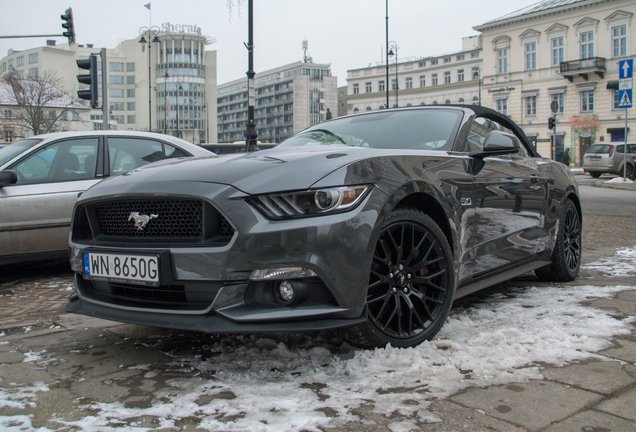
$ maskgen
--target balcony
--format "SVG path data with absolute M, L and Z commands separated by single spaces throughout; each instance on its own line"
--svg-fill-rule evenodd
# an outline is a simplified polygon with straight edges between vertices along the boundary
M 605 58 L 593 57 L 593 58 L 574 60 L 575 61 L 562 62 L 560 65 L 560 74 L 571 82 L 575 76 L 579 76 L 587 81 L 589 74 L 593 73 L 597 74 L 602 79 L 606 70 L 605 65 Z

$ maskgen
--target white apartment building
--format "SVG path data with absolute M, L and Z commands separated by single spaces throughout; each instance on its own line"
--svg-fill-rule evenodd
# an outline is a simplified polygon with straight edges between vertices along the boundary
M 559 160 L 564 150 L 569 149 L 572 162 L 578 166 L 587 148 L 595 141 L 624 141 L 625 109 L 618 109 L 618 61 L 635 57 L 631 47 L 636 47 L 636 34 L 631 30 L 636 4 L 633 0 L 546 0 L 475 27 L 483 36 L 483 104 L 508 115 L 522 127 L 541 155 Z M 557 100 L 559 106 L 556 116 L 556 141 L 552 130 L 548 130 L 548 120 L 551 115 L 550 103 Z M 632 123 L 636 117 L 630 109 L 628 122 Z
M 386 62 L 375 63 L 363 68 L 347 70 L 347 113 L 375 110 L 387 107 L 387 87 L 388 91 L 389 107 L 404 106 L 450 104 L 480 104 L 480 80 L 482 60 L 482 48 L 480 36 L 462 38 L 462 51 L 438 56 L 389 60 L 388 82 Z
M 259 142 L 280 143 L 294 134 L 306 128 L 327 120 L 327 109 L 335 118 L 338 108 L 337 77 L 331 76 L 330 64 L 319 64 L 308 61 L 300 61 L 255 74 L 256 101 L 255 106 L 255 121 Z M 244 140 L 248 110 L 247 77 L 217 86 L 217 120 L 218 126 L 217 139 L 219 143 L 240 141 Z
M 160 32 L 140 44 L 140 37 L 123 41 L 114 48 L 106 50 L 108 63 L 107 74 L 110 127 L 120 130 L 155 131 L 181 137 L 190 142 L 198 143 L 208 141 L 209 131 L 216 132 L 216 51 L 206 51 L 206 47 L 216 40 L 201 34 L 201 29 L 195 26 L 174 26 L 164 23 Z M 64 91 L 76 98 L 76 92 L 82 85 L 78 83 L 76 76 L 88 72 L 77 67 L 76 60 L 88 58 L 91 53 L 99 54 L 100 49 L 91 45 L 56 45 L 54 41 L 48 41 L 47 46 L 21 51 L 9 50 L 8 55 L 0 60 L 0 76 L 5 76 L 13 71 L 19 77 L 29 77 L 51 71 L 64 82 Z M 102 128 L 102 112 L 101 107 L 96 110 L 92 110 L 90 116 L 93 122 L 88 128 Z M 99 96 L 101 105 L 103 97 L 100 85 Z M 98 67 L 101 84 L 101 61 Z

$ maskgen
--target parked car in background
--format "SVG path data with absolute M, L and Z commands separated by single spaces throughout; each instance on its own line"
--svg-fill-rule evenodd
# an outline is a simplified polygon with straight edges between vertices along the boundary
M 506 116 L 484 107 L 443 105 L 372 111 L 327 121 L 304 130 L 274 148 L 258 152 L 161 162 L 103 181 L 83 194 L 75 206 L 71 238 L 71 267 L 76 273 L 76 291 L 71 295 L 65 311 L 117 321 L 213 333 L 317 330 L 344 326 L 349 340 L 360 347 L 414 346 L 435 336 L 445 322 L 454 299 L 533 270 L 542 280 L 569 281 L 577 277 L 581 258 L 581 211 L 576 182 L 570 170 L 561 163 L 538 156 L 521 130 Z
M 0 150 L 0 265 L 34 260 L 68 258 L 68 237 L 73 206 L 80 194 L 104 178 L 129 171 L 151 162 L 169 158 L 210 155 L 210 152 L 177 138 L 152 133 L 113 131 L 92 131 L 88 132 L 65 132 L 40 135 L 17 141 Z
M 623 176 L 624 171 L 623 167 L 625 166 L 626 177 L 631 178 L 635 171 L 634 159 L 636 158 L 636 143 L 627 143 L 627 155 L 625 155 L 625 143 L 611 142 L 609 143 L 596 143 L 590 146 L 584 155 L 583 168 L 585 172 L 589 173 L 592 177 L 597 178 L 606 173 Z

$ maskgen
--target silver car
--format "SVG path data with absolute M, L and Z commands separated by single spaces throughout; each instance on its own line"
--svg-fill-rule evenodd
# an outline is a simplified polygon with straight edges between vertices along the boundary
M 0 149 L 0 265 L 47 259 L 68 258 L 68 240 L 73 206 L 81 193 L 102 179 L 114 175 L 124 173 L 148 163 L 168 158 L 212 155 L 209 151 L 177 138 L 153 133 L 114 131 L 90 131 L 86 132 L 64 132 L 40 135 L 24 139 Z
M 634 160 L 636 157 L 636 143 L 628 143 L 627 147 L 627 155 L 625 155 L 625 143 L 613 142 L 607 143 L 596 143 L 590 146 L 584 156 L 583 167 L 585 172 L 589 172 L 592 177 L 597 178 L 605 173 L 623 176 L 624 171 L 623 167 L 625 166 L 626 177 L 631 178 L 634 173 Z

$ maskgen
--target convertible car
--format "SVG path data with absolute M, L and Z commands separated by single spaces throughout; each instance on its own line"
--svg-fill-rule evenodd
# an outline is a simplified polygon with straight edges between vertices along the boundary
M 576 183 L 567 166 L 538 156 L 520 128 L 507 117 L 480 106 L 446 106 L 383 110 L 337 118 L 306 129 L 272 149 L 253 153 L 160 161 L 105 180 L 85 192 L 75 205 L 70 238 L 71 265 L 76 273 L 76 288 L 66 307 L 66 311 L 122 322 L 214 333 L 292 331 L 342 328 L 350 342 L 364 348 L 414 346 L 435 336 L 446 319 L 454 299 L 534 270 L 540 280 L 569 281 L 578 275 L 581 257 L 581 210 Z

